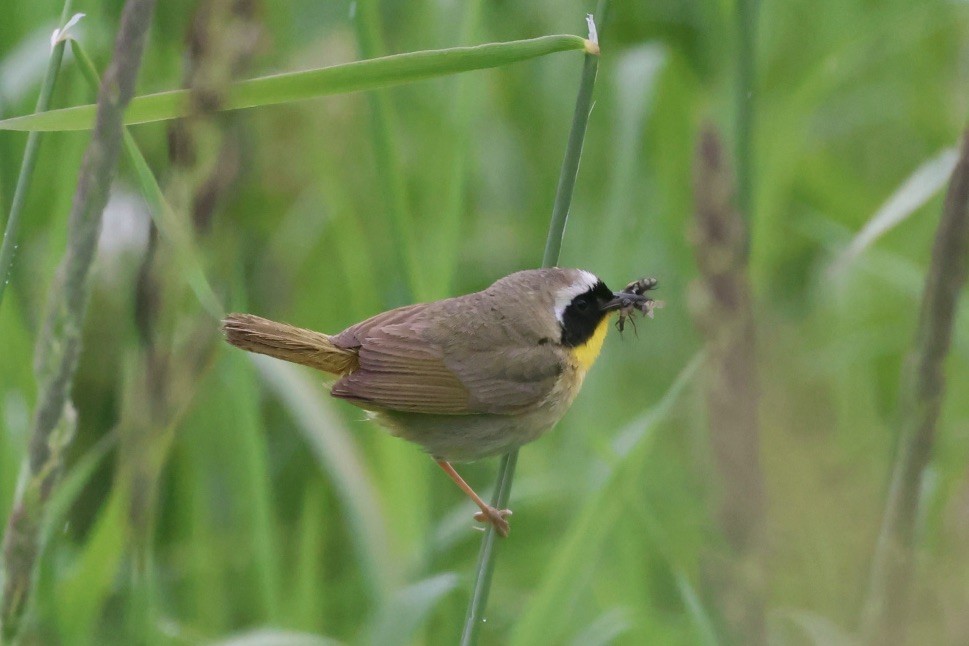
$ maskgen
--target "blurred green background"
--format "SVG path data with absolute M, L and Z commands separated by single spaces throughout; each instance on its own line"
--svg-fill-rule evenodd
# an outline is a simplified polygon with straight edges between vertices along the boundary
M 123 161 L 105 220 L 74 397 L 80 425 L 47 544 L 25 639 L 29 643 L 198 643 L 247 634 L 259 643 L 303 634 L 356 643 L 452 643 L 460 633 L 480 536 L 470 528 L 471 505 L 426 456 L 365 421 L 359 409 L 328 399 L 319 374 L 256 361 L 221 343 L 170 259 L 160 264 L 161 312 L 141 301 L 149 221 L 130 166 Z M 969 4 L 954 1 L 797 0 L 762 4 L 758 40 L 751 263 L 762 388 L 761 454 L 767 493 L 766 603 L 771 641 L 784 644 L 837 643 L 855 631 L 893 456 L 899 368 L 913 337 L 922 283 L 942 202 L 940 171 L 913 172 L 954 148 L 969 107 Z M 697 273 L 691 242 L 693 155 L 699 128 L 710 121 L 732 138 L 736 44 L 734 6 L 730 2 L 648 3 L 616 0 L 606 23 L 596 96 L 560 264 L 593 270 L 615 289 L 642 275 L 657 276 L 667 307 L 632 334 L 611 334 L 573 409 L 550 435 L 523 449 L 512 497 L 513 535 L 501 544 L 482 643 L 723 643 L 726 639 L 705 585 L 705 564 L 721 542 L 701 378 L 689 371 L 681 388 L 670 389 L 703 345 L 690 314 L 690 286 Z M 331 333 L 389 307 L 481 289 L 504 274 L 539 265 L 581 70 L 581 53 L 567 52 L 514 65 L 385 90 L 232 113 L 202 125 L 195 156 L 228 171 L 199 239 L 210 280 L 233 308 Z M 296 0 L 254 4 L 240 77 L 316 67 L 374 55 L 584 31 L 589 2 L 430 1 L 367 3 Z M 67 215 L 88 133 L 44 135 L 12 281 L 0 317 L 0 520 L 9 516 L 35 396 L 32 357 L 47 290 L 65 244 Z M 957 322 L 937 443 L 921 509 L 912 643 L 969 644 L 969 320 L 964 302 Z M 0 113 L 9 117 L 32 111 L 61 4 L 53 0 L 13 0 L 0 21 Z M 195 1 L 159 2 L 139 80 L 139 94 L 182 86 Z M 831 266 L 853 237 L 899 189 L 926 195 L 903 222 L 838 271 Z M 198 178 L 173 164 L 168 123 L 131 129 L 172 202 Z M 102 72 L 109 59 L 122 1 L 77 0 L 74 10 L 87 13 L 77 34 Z M 183 365 L 166 367 L 172 410 L 155 415 L 143 339 L 154 324 Z M 0 137 L 0 203 L 7 214 L 26 136 L 5 132 Z M 146 521 L 125 513 L 126 475 L 145 466 L 158 488 Z M 53 101 L 58 107 L 94 101 L 68 54 Z M 461 468 L 476 489 L 491 488 L 497 460 Z M 417 270 L 408 269 L 395 213 L 408 217 Z M 134 558 L 147 526 L 147 566 Z

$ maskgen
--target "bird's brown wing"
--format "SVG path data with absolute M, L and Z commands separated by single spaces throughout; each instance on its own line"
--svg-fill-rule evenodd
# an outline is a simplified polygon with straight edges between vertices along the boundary
M 485 341 L 473 332 L 441 334 L 437 326 L 428 324 L 418 316 L 407 316 L 398 324 L 374 326 L 351 337 L 359 344 L 358 368 L 335 384 L 331 394 L 362 407 L 432 414 L 512 414 L 540 401 L 550 392 L 562 367 L 550 346 L 528 346 L 499 337 Z
M 469 392 L 462 382 L 445 366 L 440 348 L 422 342 L 413 327 L 406 325 L 392 325 L 375 329 L 362 339 L 358 352 L 359 367 L 333 385 L 331 394 L 365 408 L 380 408 L 400 411 L 442 414 L 469 414 L 473 412 L 469 407 Z
M 444 360 L 446 364 L 472 394 L 472 407 L 475 411 L 496 414 L 513 414 L 539 403 L 549 395 L 563 369 L 563 362 L 559 352 L 547 345 L 522 346 L 509 344 L 496 346 L 488 350 L 450 356 Z

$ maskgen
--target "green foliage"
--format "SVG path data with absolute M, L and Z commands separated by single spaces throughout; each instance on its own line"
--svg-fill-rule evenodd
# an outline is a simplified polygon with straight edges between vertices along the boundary
M 435 51 L 425 51 L 364 60 L 320 69 L 285 73 L 240 81 L 232 85 L 223 109 L 233 110 L 285 103 L 335 94 L 369 90 L 451 74 L 505 65 L 557 52 L 585 48 L 586 40 L 575 36 L 559 35 L 505 43 L 499 43 Z M 94 125 L 95 106 L 91 104 L 7 119 L 0 122 L 0 129 L 35 131 L 61 131 L 89 129 Z M 126 113 L 125 124 L 139 124 L 190 116 L 194 110 L 188 90 L 173 90 L 136 98 Z
M 962 3 L 838 0 L 760 4 L 751 176 L 751 258 L 758 310 L 763 427 L 761 452 L 768 488 L 768 622 L 777 643 L 852 642 L 893 451 L 899 367 L 914 334 L 918 299 L 941 204 L 938 178 L 917 171 L 953 146 L 965 120 L 964 48 L 969 39 L 969 6 Z M 690 370 L 700 342 L 690 319 L 690 283 L 697 272 L 689 245 L 692 154 L 700 122 L 712 119 L 732 133 L 735 75 L 732 5 L 614 2 L 606 25 L 595 98 L 560 262 L 589 269 L 617 288 L 640 275 L 657 275 L 667 307 L 622 337 L 612 332 L 574 407 L 554 432 L 522 450 L 510 505 L 515 511 L 511 538 L 501 543 L 481 643 L 722 643 L 720 623 L 709 606 L 704 557 L 718 543 L 703 399 Z M 176 321 L 208 320 L 213 301 L 328 332 L 420 295 L 429 299 L 482 288 L 499 276 L 539 263 L 581 72 L 580 50 L 479 71 L 387 87 L 379 93 L 392 112 L 390 144 L 376 141 L 371 94 L 342 94 L 294 102 L 281 93 L 266 106 L 224 116 L 243 146 L 241 174 L 206 234 L 168 280 L 192 288 L 165 316 Z M 329 399 L 317 373 L 272 362 L 252 361 L 221 345 L 185 386 L 194 394 L 174 421 L 174 441 L 162 471 L 151 550 L 151 643 L 453 643 L 460 633 L 480 535 L 470 529 L 471 506 L 417 449 L 383 433 L 354 408 Z M 127 379 L 140 347 L 134 294 L 146 242 L 145 167 L 167 189 L 166 123 L 129 128 L 148 166 L 122 165 L 100 250 L 74 396 L 79 424 L 62 486 L 52 499 L 35 601 L 26 626 L 28 642 L 121 643 L 140 625 L 120 472 L 130 458 L 115 440 Z M 368 3 L 297 1 L 263 4 L 264 38 L 246 77 L 345 64 L 361 58 L 357 18 L 377 15 L 378 54 L 432 50 L 564 33 L 585 34 L 586 2 L 483 3 L 469 19 L 461 2 Z M 46 291 L 59 258 L 86 133 L 45 134 L 23 214 L 16 263 L 0 315 L 0 521 L 8 516 L 36 394 L 31 362 Z M 964 299 L 957 323 L 936 452 L 925 497 L 912 643 L 965 643 L 969 437 L 969 310 Z M 52 29 L 62 2 L 16 2 L 0 23 L 0 110 L 5 118 L 33 112 L 49 51 L 42 37 L 30 61 L 11 66 L 13 52 Z M 195 2 L 160 3 L 139 82 L 140 96 L 180 87 L 185 35 Z M 87 0 L 74 7 L 88 14 L 77 33 L 99 71 L 108 61 L 120 3 Z M 829 268 L 871 218 L 907 185 L 914 209 L 831 273 Z M 26 137 L 8 132 L 0 136 L 0 213 L 8 214 Z M 74 57 L 67 56 L 54 94 L 53 107 L 84 105 L 93 99 Z M 482 495 L 494 480 L 497 460 L 461 467 Z M 410 248 L 404 256 L 394 200 L 402 200 Z M 582 49 L 582 38 L 555 37 L 564 48 Z M 173 335 L 183 341 L 197 332 L 186 324 Z

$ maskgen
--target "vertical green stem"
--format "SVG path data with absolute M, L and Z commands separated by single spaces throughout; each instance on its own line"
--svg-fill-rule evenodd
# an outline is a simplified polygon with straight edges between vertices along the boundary
M 557 264 L 574 189 L 585 135 L 592 106 L 592 98 L 598 67 L 598 51 L 586 53 L 571 130 L 561 171 L 542 263 L 542 267 L 551 267 Z M 476 568 L 475 580 L 465 620 L 460 643 L 465 646 L 476 643 L 488 597 L 494 568 L 494 548 L 496 541 L 496 534 L 493 526 L 488 526 L 483 537 Z M 515 450 L 502 457 L 493 505 L 500 509 L 507 506 L 519 452 Z M 597 16 L 600 24 L 607 8 L 608 0 L 601 0 L 597 9 Z M 595 23 L 590 22 L 590 41 L 598 45 L 594 29 Z
M 23 159 L 14 194 L 10 212 L 6 225 L 0 252 L 0 304 L 1 304 L 10 275 L 16 251 L 21 217 L 30 183 L 36 163 L 36 158 L 41 132 L 32 130 L 28 135 Z M 62 60 L 65 44 L 62 40 L 56 44 L 52 49 L 36 106 L 35 112 L 43 112 L 49 108 L 51 98 Z M 73 0 L 65 0 L 59 24 L 63 26 L 69 17 Z
M 380 183 L 385 193 L 385 199 L 399 244 L 398 245 L 412 300 L 429 300 L 431 296 L 422 271 L 417 239 L 407 196 L 406 180 L 402 172 L 394 113 L 389 96 L 384 89 L 369 93 L 373 126 L 375 159 Z M 359 46 L 363 58 L 373 58 L 383 55 L 381 42 L 378 0 L 363 0 L 357 4 L 358 17 L 356 22 Z
M 0 565 L 0 640 L 15 638 L 32 589 L 37 558 L 41 551 L 41 521 L 46 514 L 49 497 L 57 484 L 74 431 L 76 415 L 70 400 L 70 389 L 80 354 L 81 334 L 89 293 L 89 273 L 94 260 L 103 214 L 121 146 L 124 111 L 131 99 L 155 4 L 154 0 L 127 0 L 123 10 L 112 59 L 98 98 L 96 125 L 82 163 L 68 223 L 67 246 L 49 294 L 45 323 L 38 337 L 35 365 L 38 387 L 37 402 L 31 426 L 28 454 L 24 460 L 22 480 L 5 530 Z
M 436 240 L 435 269 L 430 272 L 429 282 L 435 296 L 449 293 L 457 264 L 455 260 L 460 246 L 459 241 L 467 183 L 471 124 L 478 111 L 476 97 L 478 86 L 472 85 L 472 80 L 464 74 L 453 80 L 451 120 L 454 136 L 448 138 L 449 161 L 445 178 L 446 196 L 443 210 L 435 228 L 439 231 Z M 465 4 L 465 17 L 461 32 L 461 43 L 474 42 L 481 16 L 482 0 L 473 0 Z
M 461 637 L 461 645 L 466 646 L 476 643 L 488 599 L 494 567 L 493 553 L 497 535 L 492 526 L 488 526 L 483 537 L 476 568 L 476 575 Z M 500 509 L 505 508 L 509 500 L 512 481 L 518 457 L 518 451 L 516 450 L 504 456 L 500 463 L 497 489 L 492 505 Z
M 951 176 L 926 278 L 914 343 L 902 368 L 899 392 L 898 450 L 894 462 L 882 524 L 873 555 L 868 591 L 861 617 L 863 643 L 883 645 L 905 644 L 915 580 L 918 519 L 926 472 L 936 445 L 936 428 L 946 390 L 945 364 L 951 345 L 960 296 L 969 278 L 969 134 L 968 130 L 963 136 L 959 160 Z
M 421 261 L 417 231 L 407 194 L 407 183 L 401 159 L 396 117 L 389 93 L 385 90 L 368 93 L 371 108 L 373 141 L 379 186 L 382 188 L 396 241 L 395 248 L 400 252 L 400 260 L 411 302 L 427 301 L 433 298 Z M 397 492 L 398 502 L 393 522 L 411 551 L 418 552 L 415 548 L 422 544 L 427 521 L 427 506 L 421 503 L 427 500 L 427 464 L 423 457 L 416 454 L 402 455 L 396 450 L 390 455 L 385 453 L 381 456 L 383 472 L 391 482 L 408 482 L 410 486 Z M 379 0 L 361 0 L 357 5 L 357 32 L 360 51 L 364 58 L 374 58 L 384 54 L 379 6 Z
M 148 207 L 149 214 L 158 230 L 174 251 L 178 258 L 177 264 L 184 280 L 190 287 L 201 305 L 214 320 L 220 321 L 225 313 L 225 309 L 205 274 L 204 267 L 196 242 L 184 224 L 177 218 L 133 137 L 126 126 L 123 130 L 123 142 L 125 154 L 137 176 L 143 197 Z M 102 83 L 92 60 L 78 40 L 71 40 L 71 49 L 79 69 L 95 94 Z
M 582 78 L 564 163 L 561 171 L 542 263 L 543 268 L 555 266 L 558 262 L 563 236 L 569 213 L 588 119 L 591 111 L 592 97 L 598 65 L 598 55 L 586 54 Z
M 753 218 L 752 207 L 752 127 L 754 119 L 754 94 L 756 82 L 756 56 L 755 45 L 759 0 L 737 0 L 736 12 L 738 41 L 735 107 L 735 162 L 737 174 L 737 202 L 741 215 L 749 224 Z

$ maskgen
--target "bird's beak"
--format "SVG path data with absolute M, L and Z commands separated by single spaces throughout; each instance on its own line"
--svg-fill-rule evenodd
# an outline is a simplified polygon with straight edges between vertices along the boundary
M 652 300 L 651 298 L 645 295 L 640 295 L 628 292 L 614 292 L 611 300 L 604 302 L 601 308 L 603 312 L 608 312 L 618 310 L 626 307 L 633 306 Z

